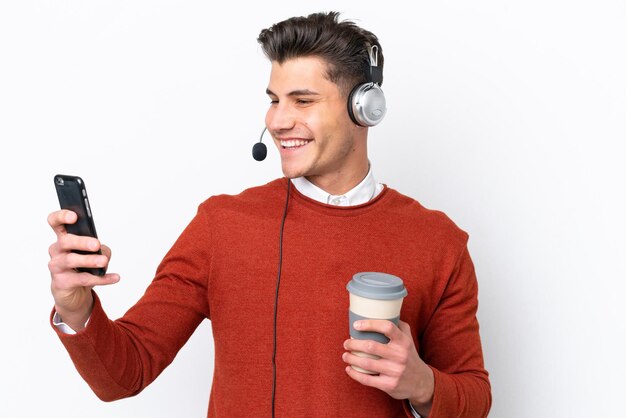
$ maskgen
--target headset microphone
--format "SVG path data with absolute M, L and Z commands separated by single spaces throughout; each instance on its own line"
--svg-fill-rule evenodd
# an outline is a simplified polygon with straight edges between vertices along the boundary
M 266 158 L 267 154 L 267 149 L 266 145 L 262 143 L 263 134 L 264 134 L 267 129 L 265 126 L 261 133 L 260 138 L 258 143 L 254 144 L 252 151 L 253 158 L 257 161 L 262 161 Z

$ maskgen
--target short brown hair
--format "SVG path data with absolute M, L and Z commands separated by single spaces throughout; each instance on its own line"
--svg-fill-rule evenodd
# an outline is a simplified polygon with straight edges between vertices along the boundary
M 266 56 L 272 61 L 280 63 L 293 58 L 311 56 L 316 56 L 325 60 L 328 65 L 326 78 L 338 85 L 346 97 L 355 85 L 368 81 L 370 62 L 369 52 L 371 47 L 376 45 L 378 49 L 377 58 L 379 68 L 383 68 L 384 60 L 381 47 L 376 36 L 372 33 L 359 27 L 350 20 L 338 21 L 339 12 L 313 13 L 305 17 L 294 17 L 275 24 L 260 32 L 258 39 Z

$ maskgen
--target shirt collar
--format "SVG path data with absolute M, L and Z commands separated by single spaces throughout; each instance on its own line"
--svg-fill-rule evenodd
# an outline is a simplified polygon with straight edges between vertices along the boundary
M 312 183 L 304 177 L 300 177 L 292 179 L 292 183 L 300 193 L 312 199 L 322 203 L 338 206 L 354 206 L 366 203 L 378 195 L 382 191 L 383 185 L 376 182 L 370 167 L 366 176 L 358 185 L 343 195 L 332 195 Z

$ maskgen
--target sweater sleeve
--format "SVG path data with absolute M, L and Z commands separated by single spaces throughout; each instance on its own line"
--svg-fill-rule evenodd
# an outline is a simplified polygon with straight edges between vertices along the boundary
M 211 236 L 202 207 L 159 265 L 154 279 L 140 300 L 120 319 L 113 321 L 106 316 L 99 299 L 94 292 L 94 307 L 87 327 L 74 335 L 63 334 L 54 328 L 80 374 L 99 398 L 108 401 L 136 395 L 154 380 L 169 364 L 203 319 L 209 316 L 207 291 L 208 285 L 208 273 L 211 257 Z
M 457 261 L 451 274 L 445 285 L 441 298 L 420 340 L 422 359 L 433 369 L 435 385 L 433 403 L 429 418 L 462 417 L 487 417 L 491 404 L 491 392 L 488 374 L 485 369 L 476 314 L 478 306 L 478 287 L 474 267 L 466 246 Z

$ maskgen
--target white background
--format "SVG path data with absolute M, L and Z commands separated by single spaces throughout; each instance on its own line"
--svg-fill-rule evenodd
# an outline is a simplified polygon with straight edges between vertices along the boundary
M 212 341 L 209 322 L 205 322 L 158 380 L 137 397 L 108 404 L 100 402 L 80 378 L 47 321 L 51 306 L 47 250 L 54 238 L 45 218 L 58 207 L 52 180 L 55 173 L 81 175 L 87 184 L 99 234 L 115 253 L 109 270 L 121 273 L 121 283 L 98 291 L 111 318 L 120 316 L 141 296 L 161 258 L 207 196 L 235 192 L 281 176 L 277 152 L 272 148 L 265 163 L 254 162 L 249 153 L 263 126 L 269 66 L 255 40 L 260 30 L 288 17 L 323 10 L 337 10 L 379 35 L 386 57 L 384 90 L 390 107 L 385 121 L 370 131 L 370 155 L 377 179 L 421 201 L 427 207 L 443 210 L 470 235 L 470 249 L 479 275 L 481 332 L 494 398 L 491 417 L 625 416 L 623 403 L 626 343 L 624 179 L 626 95 L 626 7 L 623 1 L 473 1 L 405 2 L 406 7 L 378 1 L 318 1 L 314 7 L 293 1 L 238 2 L 176 1 L 3 1 L 0 5 L 0 175 L 2 190 L 0 246 L 1 316 L 0 417 L 205 417 L 212 374 Z

